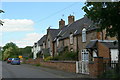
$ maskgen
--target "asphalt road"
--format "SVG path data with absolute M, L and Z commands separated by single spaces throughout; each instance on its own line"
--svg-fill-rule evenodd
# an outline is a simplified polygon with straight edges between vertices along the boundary
M 63 77 L 55 74 L 53 74 L 51 73 L 38 68 L 35 66 L 23 64 L 19 65 L 14 65 L 8 64 L 5 62 L 3 62 L 2 65 L 2 77 L 5 78 L 59 78 Z
M 52 69 L 41 67 L 39 65 L 39 67 L 27 64 L 15 65 L 7 64 L 7 62 L 2 62 L 2 78 L 85 78 L 89 77 L 85 75 L 81 75 L 79 74 L 66 72 L 54 69 Z M 1 67 L 1 63 L 0 65 Z

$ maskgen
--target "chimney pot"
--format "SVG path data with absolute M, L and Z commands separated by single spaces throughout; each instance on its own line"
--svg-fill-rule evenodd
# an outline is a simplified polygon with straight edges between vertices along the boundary
M 62 18 L 59 22 L 59 29 L 63 28 L 65 26 L 65 22 Z
M 68 16 L 68 24 L 70 24 L 74 22 L 75 18 L 74 16 L 70 14 L 70 16 Z

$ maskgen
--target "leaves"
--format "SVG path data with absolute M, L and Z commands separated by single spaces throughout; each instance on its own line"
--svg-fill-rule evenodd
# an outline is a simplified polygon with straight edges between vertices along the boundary
M 0 13 L 6 13 L 2 10 L 0 10 Z
M 0 25 L 4 26 L 3 25 L 4 22 L 0 20 Z M 0 10 L 0 13 L 4 13 L 4 11 L 2 10 Z
M 117 3 L 113 2 L 96 2 L 98 3 L 94 2 L 89 2 L 85 3 L 85 5 L 82 9 L 86 12 L 86 16 L 96 23 L 96 25 L 98 25 L 101 32 L 104 28 L 105 30 L 106 28 L 107 34 L 108 35 L 112 37 L 116 36 L 117 32 L 119 32 L 119 29 L 118 29 L 120 25 L 120 2 L 115 2 Z M 108 28 L 111 26 L 112 26 L 112 28 Z

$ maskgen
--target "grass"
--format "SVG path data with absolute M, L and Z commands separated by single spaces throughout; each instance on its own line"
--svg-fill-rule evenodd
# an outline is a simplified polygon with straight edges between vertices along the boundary
M 35 64 L 35 66 L 41 66 L 41 64 Z

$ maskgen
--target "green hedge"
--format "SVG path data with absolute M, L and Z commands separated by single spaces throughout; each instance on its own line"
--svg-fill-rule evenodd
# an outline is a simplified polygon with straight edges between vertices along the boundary
M 60 53 L 60 54 L 50 59 L 53 60 L 76 60 L 74 61 L 78 60 L 78 56 L 77 52 L 63 52 L 65 53 Z

